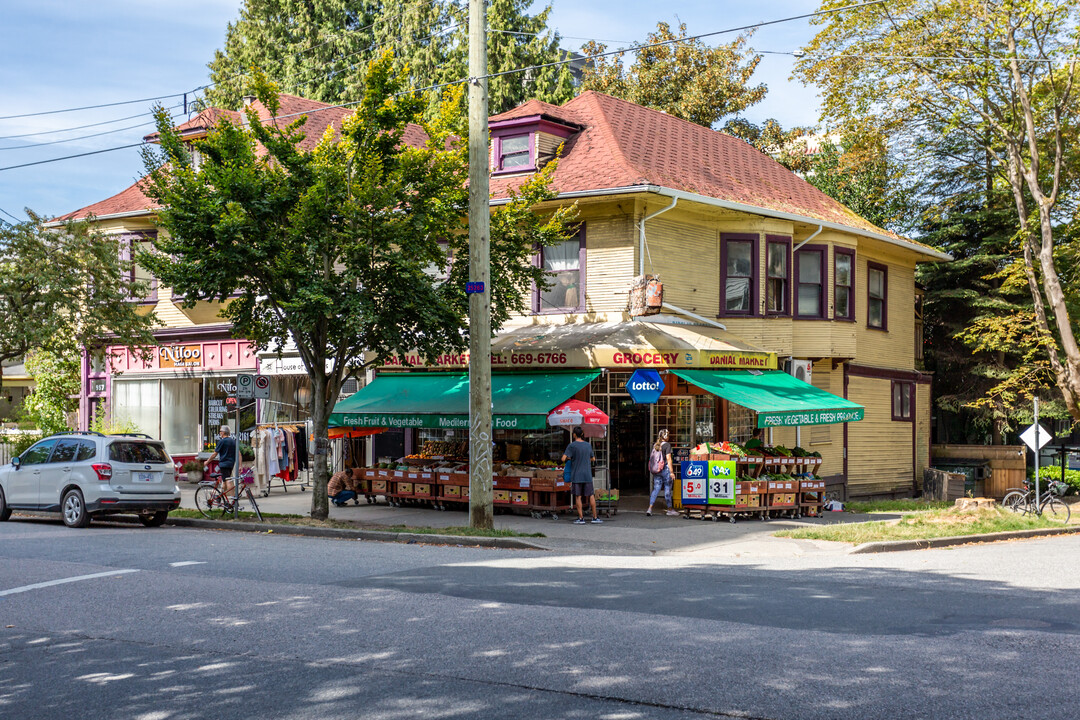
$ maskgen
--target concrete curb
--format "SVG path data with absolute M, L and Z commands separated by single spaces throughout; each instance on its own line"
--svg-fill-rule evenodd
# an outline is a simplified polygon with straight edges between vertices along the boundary
M 929 539 L 894 541 L 881 541 L 864 543 L 850 549 L 847 554 L 862 554 L 917 550 L 1016 539 L 1072 534 L 1080 532 L 1080 526 L 1027 530 L 960 536 L 953 536 Z
M 184 518 L 169 518 L 165 524 L 181 527 L 263 533 L 270 531 L 274 534 L 329 538 L 424 544 L 440 544 L 507 549 L 548 550 L 542 546 L 531 543 L 522 538 L 506 537 L 484 537 L 413 533 L 403 533 L 383 531 L 311 527 L 282 524 L 269 524 L 250 522 L 210 520 Z

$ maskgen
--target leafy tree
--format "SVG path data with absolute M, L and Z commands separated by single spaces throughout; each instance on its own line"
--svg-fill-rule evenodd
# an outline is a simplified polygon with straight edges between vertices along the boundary
M 69 416 L 78 410 L 78 398 L 81 388 L 80 379 L 81 354 L 78 346 L 73 342 L 57 344 L 54 349 L 41 349 L 32 351 L 27 355 L 25 364 L 28 374 L 34 378 L 35 386 L 23 404 L 23 415 L 46 435 L 70 430 Z
M 196 145 L 203 159 L 198 170 L 162 108 L 157 112 L 162 151 L 146 153 L 149 193 L 163 205 L 158 221 L 169 232 L 158 237 L 155 252 L 139 261 L 190 303 L 200 300 L 224 301 L 235 295 L 222 311 L 234 332 L 261 348 L 294 341 L 313 386 L 311 409 L 316 443 L 312 517 L 327 517 L 327 423 L 345 378 L 360 368 L 412 351 L 431 356 L 467 348 L 467 305 L 462 278 L 469 262 L 463 222 L 467 206 L 467 145 L 455 139 L 449 112 L 423 125 L 430 141 L 423 147 L 411 147 L 401 142 L 407 123 L 419 121 L 425 102 L 419 95 L 403 92 L 404 79 L 393 72 L 389 54 L 370 66 L 361 103 L 342 123 L 340 137 L 329 129 L 313 152 L 302 151 L 304 116 L 285 127 L 262 122 L 250 108 L 246 127 L 223 123 Z M 516 199 L 493 216 L 491 237 L 493 328 L 525 303 L 524 294 L 532 282 L 547 284 L 542 270 L 530 262 L 536 247 L 563 241 L 573 208 L 544 217 L 527 211 L 540 201 L 553 199 L 548 171 L 523 184 Z M 278 98 L 271 84 L 259 82 L 255 95 L 275 115 Z
M 680 24 L 677 36 L 666 22 L 658 22 L 656 31 L 648 35 L 645 43 L 635 43 L 628 52 L 633 54 L 633 61 L 627 68 L 623 62 L 624 53 L 596 58 L 584 69 L 581 88 L 585 90 L 597 90 L 708 127 L 727 117 L 735 115 L 761 101 L 767 92 L 765 84 L 747 85 L 761 58 L 745 48 L 750 35 L 742 35 L 730 43 L 711 48 L 699 39 L 687 41 L 686 24 Z M 581 50 L 587 56 L 606 52 L 606 45 L 591 40 Z M 676 40 L 668 44 L 648 48 L 652 44 Z
M 1060 243 L 1064 193 L 1076 184 L 1067 141 L 1077 126 L 1077 105 L 1073 86 L 1080 40 L 1076 22 L 1079 2 L 1050 0 L 909 0 L 843 11 L 814 20 L 824 26 L 807 48 L 796 75 L 823 88 L 823 115 L 841 131 L 859 126 L 871 118 L 891 137 L 914 138 L 931 124 L 978 143 L 1002 174 L 1013 204 L 1022 254 L 1022 269 L 1032 301 L 1037 336 L 1029 340 L 1044 349 L 1055 383 L 1072 418 L 1080 421 L 1080 354 L 1056 245 Z M 840 0 L 827 0 L 822 8 L 841 7 Z
M 28 209 L 29 221 L 0 228 L 0 362 L 25 357 L 38 350 L 66 356 L 71 347 L 96 347 L 105 334 L 116 336 L 116 342 L 131 345 L 138 351 L 156 343 L 151 330 L 157 322 L 155 315 L 143 315 L 129 299 L 144 296 L 148 289 L 146 283 L 132 280 L 131 265 L 117 238 L 94 229 L 92 217 L 85 222 L 65 222 L 56 227 L 45 227 L 45 221 Z
M 785 130 L 777 120 L 770 118 L 757 125 L 742 117 L 731 119 L 724 124 L 723 131 L 728 134 L 740 138 L 794 172 L 805 176 L 813 171 L 813 162 L 814 156 L 809 150 L 808 143 L 815 131 L 812 127 L 798 126 Z

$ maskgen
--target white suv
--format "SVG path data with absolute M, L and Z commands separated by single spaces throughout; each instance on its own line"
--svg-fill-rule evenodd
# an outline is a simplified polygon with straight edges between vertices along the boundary
M 174 466 L 162 443 L 145 435 L 129 434 L 107 436 L 94 432 L 74 432 L 54 435 L 44 438 L 0 469 L 0 521 L 8 520 L 13 510 L 60 512 L 68 527 L 87 527 L 92 516 L 136 512 L 144 526 L 153 527 L 163 525 L 169 511 L 180 505 L 180 488 L 176 485 Z

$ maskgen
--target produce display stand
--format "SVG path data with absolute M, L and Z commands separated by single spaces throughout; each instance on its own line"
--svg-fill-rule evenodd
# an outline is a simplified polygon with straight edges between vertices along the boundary
M 436 471 L 436 483 L 435 509 L 442 511 L 453 509 L 467 509 L 469 501 L 469 473 Z
M 679 464 L 679 508 L 683 517 L 716 521 L 725 516 L 733 524 L 738 517 L 757 517 L 761 520 L 780 517 L 798 518 L 803 515 L 820 516 L 824 495 L 824 482 L 813 473 L 822 463 L 821 458 L 804 455 L 767 455 L 763 454 L 729 455 L 724 453 L 704 452 L 695 449 L 690 452 L 689 460 Z

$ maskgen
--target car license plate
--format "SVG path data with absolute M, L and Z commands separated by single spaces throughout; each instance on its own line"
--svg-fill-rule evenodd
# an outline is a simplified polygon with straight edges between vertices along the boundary
M 135 474 L 135 480 L 138 482 L 155 482 L 157 473 L 149 472 L 140 472 Z

